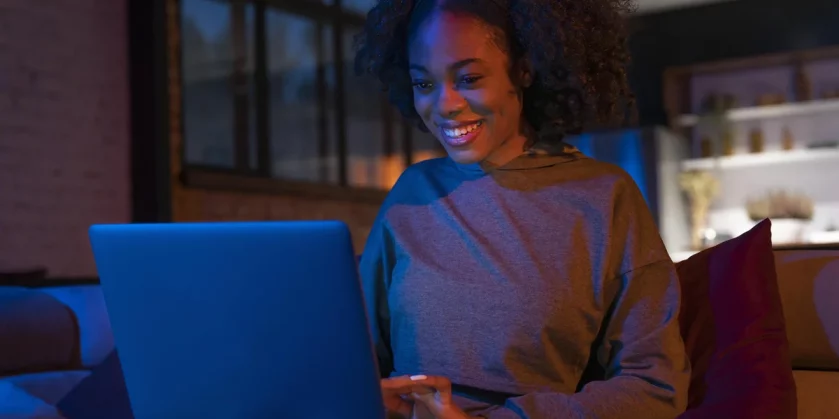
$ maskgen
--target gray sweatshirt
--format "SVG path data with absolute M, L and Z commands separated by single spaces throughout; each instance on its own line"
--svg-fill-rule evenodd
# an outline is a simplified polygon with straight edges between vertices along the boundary
M 468 413 L 490 419 L 673 418 L 685 409 L 690 369 L 678 325 L 680 291 L 676 273 L 640 191 L 630 177 L 618 167 L 588 158 L 574 151 L 569 154 L 525 154 L 501 167 L 458 164 L 447 158 L 430 160 L 408 167 L 386 199 L 366 245 L 360 266 L 382 376 L 423 374 L 445 376 L 455 384 L 456 402 Z M 587 365 L 600 365 L 605 376 L 577 389 Z

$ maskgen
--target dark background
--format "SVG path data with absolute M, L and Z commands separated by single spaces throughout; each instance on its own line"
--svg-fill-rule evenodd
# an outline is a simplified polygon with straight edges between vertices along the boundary
M 630 44 L 634 63 L 630 72 L 630 80 L 638 100 L 639 122 L 643 126 L 667 124 L 663 103 L 662 74 L 667 67 L 702 63 L 728 59 L 830 46 L 839 44 L 839 0 L 737 0 L 640 16 L 632 18 Z

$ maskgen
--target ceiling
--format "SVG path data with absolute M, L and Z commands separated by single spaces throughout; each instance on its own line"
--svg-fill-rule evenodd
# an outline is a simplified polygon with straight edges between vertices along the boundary
M 682 8 L 724 1 L 734 1 L 732 0 L 635 0 L 638 7 L 637 13 L 650 13 L 673 9 Z

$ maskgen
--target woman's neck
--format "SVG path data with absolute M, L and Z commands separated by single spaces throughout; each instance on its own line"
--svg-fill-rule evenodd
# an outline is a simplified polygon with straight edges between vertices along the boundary
M 481 162 L 481 166 L 486 165 L 493 167 L 501 167 L 525 153 L 532 144 L 535 133 L 527 124 L 521 127 L 518 133 L 508 138 L 504 141 L 491 153 Z

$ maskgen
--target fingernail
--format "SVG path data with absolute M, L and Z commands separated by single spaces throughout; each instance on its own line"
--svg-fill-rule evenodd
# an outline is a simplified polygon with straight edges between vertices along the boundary
M 427 379 L 427 376 L 423 375 L 415 375 L 410 377 L 410 380 L 415 381 L 423 380 Z

